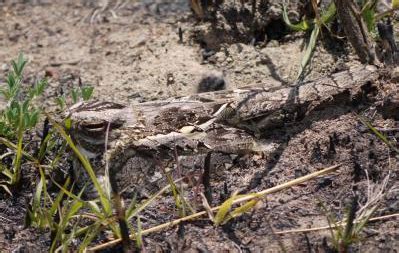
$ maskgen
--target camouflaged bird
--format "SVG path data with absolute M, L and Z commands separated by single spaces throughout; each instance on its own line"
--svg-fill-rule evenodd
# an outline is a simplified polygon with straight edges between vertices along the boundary
M 79 103 L 70 108 L 67 113 L 73 123 L 71 134 L 80 150 L 90 159 L 101 161 L 102 166 L 95 166 L 97 175 L 101 178 L 105 175 L 104 165 L 108 163 L 110 172 L 115 174 L 121 189 L 139 189 L 143 187 L 149 187 L 163 177 L 160 168 L 173 170 L 178 162 L 190 161 L 194 157 L 209 153 L 234 154 L 249 154 L 273 151 L 277 144 L 264 138 L 268 131 L 302 119 L 309 114 L 337 103 L 351 103 L 363 98 L 368 86 L 372 85 L 378 78 L 379 72 L 373 65 L 348 70 L 298 86 L 270 90 L 260 87 L 253 87 L 197 94 L 187 97 L 173 98 L 166 100 L 142 103 L 126 106 L 110 102 L 101 102 Z

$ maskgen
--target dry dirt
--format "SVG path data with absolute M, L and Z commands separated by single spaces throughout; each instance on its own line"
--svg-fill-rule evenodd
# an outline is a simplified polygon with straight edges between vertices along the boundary
M 0 1 L 0 80 L 4 80 L 12 60 L 22 51 L 29 61 L 26 73 L 27 80 L 32 81 L 45 76 L 49 78 L 50 87 L 46 92 L 44 103 L 49 109 L 55 106 L 54 98 L 78 86 L 79 80 L 95 87 L 94 98 L 127 104 L 192 94 L 210 80 L 213 86 L 224 82 L 227 90 L 250 85 L 273 87 L 292 84 L 298 72 L 304 36 L 289 34 L 281 30 L 281 19 L 273 4 L 265 7 L 271 18 L 262 21 L 262 27 L 255 36 L 243 20 L 235 20 L 235 30 L 228 18 L 244 13 L 248 6 L 230 5 L 226 12 L 216 15 L 223 20 L 215 26 L 210 21 L 200 22 L 192 14 L 186 0 L 156 0 L 128 1 L 118 8 L 113 6 L 101 11 L 96 1 L 39 0 L 35 1 Z M 336 105 L 283 128 L 274 130 L 267 135 L 279 145 L 274 153 L 265 157 L 242 156 L 231 168 L 212 174 L 213 204 L 219 204 L 234 191 L 250 192 L 262 190 L 335 164 L 343 163 L 338 173 L 305 183 L 269 197 L 253 211 L 217 228 L 207 219 L 200 219 L 144 238 L 145 249 L 149 251 L 168 252 L 280 252 L 285 248 L 286 252 L 328 252 L 327 244 L 331 245 L 329 230 L 276 235 L 278 231 L 327 225 L 326 213 L 320 208 L 320 202 L 333 214 L 341 219 L 353 196 L 353 184 L 358 186 L 361 205 L 366 204 L 367 184 L 379 184 L 390 173 L 389 187 L 398 186 L 399 172 L 397 156 L 359 121 L 357 114 L 374 115 L 374 125 L 380 128 L 398 129 L 398 117 L 385 119 L 374 109 L 380 100 L 376 99 L 356 105 Z M 0 252 L 46 252 L 50 244 L 49 232 L 23 227 L 25 210 L 34 189 L 37 174 L 24 166 L 26 187 L 22 192 L 11 197 L 0 192 Z M 372 223 L 361 233 L 362 237 L 352 248 L 353 252 L 399 252 L 399 232 L 398 217 Z M 342 70 L 358 63 L 348 47 L 330 41 L 330 45 L 318 47 L 312 62 L 312 69 L 307 78 L 312 79 Z M 143 215 L 144 228 L 177 218 L 177 212 L 167 198 L 151 206 Z M 399 212 L 399 197 L 396 191 L 386 195 L 374 217 Z M 395 142 L 399 135 L 398 130 L 387 133 Z M 179 29 L 183 30 L 183 40 L 179 41 Z M 376 84 L 380 89 L 388 79 Z M 293 9 L 294 16 L 300 14 L 298 9 Z

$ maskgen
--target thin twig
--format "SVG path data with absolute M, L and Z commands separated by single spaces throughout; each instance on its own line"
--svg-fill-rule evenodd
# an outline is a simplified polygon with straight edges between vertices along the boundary
M 244 195 L 243 197 L 238 198 L 233 201 L 233 204 L 238 204 L 246 201 L 265 196 L 265 195 L 275 193 L 280 191 L 294 186 L 305 182 L 320 176 L 331 173 L 337 170 L 342 164 L 338 164 L 316 172 L 307 175 L 290 181 L 262 191 L 257 193 Z M 148 229 L 142 231 L 142 235 L 158 232 L 162 230 L 179 224 L 179 223 L 197 218 L 207 214 L 207 211 L 201 211 L 188 216 L 171 221 Z M 113 246 L 121 242 L 121 239 L 116 239 L 106 243 L 98 245 L 88 249 L 88 251 L 93 251 L 102 250 Z M 219 210 L 222 206 L 217 206 L 211 209 L 213 211 Z M 135 234 L 131 234 L 129 238 L 135 238 Z
M 299 233 L 303 233 L 317 231 L 329 229 L 338 227 L 339 226 L 344 226 L 344 222 L 340 222 L 336 224 L 331 226 L 327 226 L 317 227 L 305 229 L 299 229 L 287 230 L 283 231 L 275 232 L 275 234 L 280 234 Z M 399 213 L 395 213 L 395 214 L 386 215 L 384 216 L 380 216 L 369 219 L 369 222 L 373 222 L 377 221 L 384 220 L 396 217 L 399 217 Z M 360 223 L 361 221 L 357 220 L 359 221 L 355 221 L 354 223 Z

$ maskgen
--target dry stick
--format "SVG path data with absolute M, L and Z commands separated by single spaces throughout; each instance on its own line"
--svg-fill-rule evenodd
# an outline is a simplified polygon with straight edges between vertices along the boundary
M 276 186 L 253 194 L 248 194 L 242 197 L 238 198 L 233 201 L 233 204 L 237 204 L 240 203 L 257 198 L 262 197 L 265 195 L 275 193 L 284 189 L 289 188 L 302 183 L 323 175 L 331 173 L 337 170 L 342 164 L 338 164 L 316 172 L 307 175 Z M 176 225 L 184 221 L 190 220 L 207 214 L 206 210 L 197 213 L 165 223 L 142 231 L 141 235 L 144 235 L 159 231 Z M 116 239 L 109 242 L 89 248 L 88 251 L 93 251 L 100 250 L 111 247 L 121 242 L 121 239 Z M 216 206 L 211 209 L 211 211 L 215 211 L 221 208 L 221 206 Z M 130 236 L 132 239 L 136 236 L 134 234 Z
M 370 63 L 368 64 L 378 63 L 378 61 L 375 57 L 375 50 L 371 41 L 370 36 L 367 31 L 366 26 L 363 20 L 360 16 L 360 11 L 356 3 L 352 0 L 334 0 L 336 7 L 337 11 L 337 15 L 344 29 L 344 31 L 349 41 L 355 50 L 356 53 L 362 63 Z
M 275 232 L 275 234 L 282 234 L 297 233 L 310 232 L 324 230 L 338 227 L 339 226 L 343 226 L 346 224 L 343 222 L 340 223 L 342 224 L 338 224 L 338 223 L 332 226 L 327 226 L 319 227 L 304 229 L 299 229 L 287 230 L 283 231 Z M 399 217 L 399 213 L 395 213 L 397 214 L 393 214 L 382 216 L 371 218 L 370 217 L 369 222 L 384 220 L 396 217 Z M 361 221 L 356 221 L 353 223 L 358 223 Z

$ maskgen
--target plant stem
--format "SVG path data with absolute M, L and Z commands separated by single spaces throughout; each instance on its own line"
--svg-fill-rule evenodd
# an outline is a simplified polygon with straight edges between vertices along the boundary
M 13 179 L 11 183 L 11 185 L 15 185 L 15 186 L 19 184 L 21 176 L 21 170 L 22 152 L 23 140 L 24 126 L 23 128 L 24 121 L 23 123 L 24 118 L 23 117 L 22 106 L 20 105 L 19 121 L 18 126 L 18 130 L 17 139 L 18 139 L 16 156 L 14 166 L 14 170 Z

